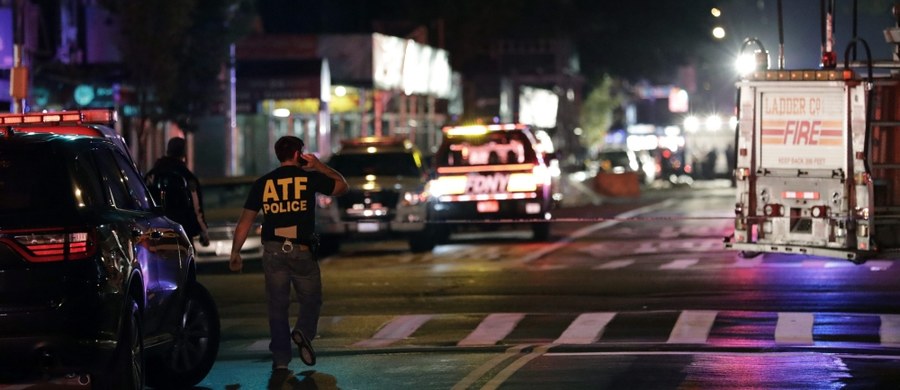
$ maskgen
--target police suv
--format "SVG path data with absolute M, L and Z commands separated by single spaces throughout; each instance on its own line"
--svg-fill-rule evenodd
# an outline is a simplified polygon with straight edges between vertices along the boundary
M 545 240 L 549 237 L 551 212 L 556 203 L 554 197 L 557 191 L 555 187 L 551 168 L 538 148 L 539 144 L 529 126 L 521 124 L 499 124 L 493 125 L 450 126 L 443 129 L 443 140 L 435 156 L 433 178 L 429 184 L 429 191 L 432 198 L 430 219 L 439 231 L 438 236 L 443 240 L 451 232 L 464 226 L 486 228 L 501 225 L 527 225 L 532 231 L 535 240 Z
M 340 197 L 318 196 L 317 230 L 321 236 L 321 250 L 325 253 L 331 253 L 338 250 L 341 241 L 346 238 L 369 238 L 402 237 L 407 239 L 412 252 L 426 252 L 434 249 L 435 241 L 430 229 L 426 224 L 428 195 L 426 191 L 427 174 L 420 151 L 408 139 L 392 137 L 362 137 L 343 141 L 340 151 L 332 156 L 327 164 L 342 174 L 348 182 L 350 189 L 348 193 Z
M 193 387 L 208 374 L 217 356 L 220 332 L 216 305 L 208 291 L 197 281 L 193 246 L 180 225 L 167 218 L 151 196 L 121 137 L 113 129 L 115 110 L 84 110 L 44 113 L 0 114 L 0 297 L 0 382 L 16 388 L 49 388 L 142 389 L 147 385 L 162 389 Z

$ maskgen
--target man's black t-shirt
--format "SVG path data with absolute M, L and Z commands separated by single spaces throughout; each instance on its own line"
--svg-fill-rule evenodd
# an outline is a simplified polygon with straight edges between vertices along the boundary
M 244 206 L 245 209 L 256 211 L 262 210 L 264 216 L 261 235 L 262 240 L 283 241 L 287 238 L 295 238 L 300 239 L 311 236 L 315 231 L 315 224 L 316 192 L 329 195 L 333 192 L 335 184 L 334 180 L 317 171 L 309 172 L 294 166 L 281 166 L 258 179 L 251 188 Z

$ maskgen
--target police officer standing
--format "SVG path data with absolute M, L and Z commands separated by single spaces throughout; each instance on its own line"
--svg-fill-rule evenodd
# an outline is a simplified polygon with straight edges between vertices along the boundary
M 320 270 L 313 251 L 318 243 L 315 233 L 316 192 L 336 197 L 347 192 L 348 184 L 342 175 L 322 162 L 314 154 L 303 154 L 304 142 L 295 136 L 284 136 L 277 140 L 273 148 L 281 165 L 258 179 L 251 188 L 235 231 L 229 268 L 236 272 L 242 269 L 241 248 L 259 211 L 263 210 L 262 237 L 264 248 L 262 262 L 268 306 L 268 318 L 271 338 L 269 348 L 273 355 L 273 371 L 286 369 L 292 357 L 291 340 L 299 347 L 301 360 L 307 365 L 315 365 L 315 354 L 310 342 L 316 335 L 322 300 L 322 290 Z M 297 294 L 301 309 L 291 330 L 289 313 L 291 286 Z
M 190 170 L 186 164 L 186 142 L 184 138 L 178 137 L 168 139 L 165 156 L 157 159 L 145 178 L 149 188 L 153 191 L 157 201 L 164 201 L 163 205 L 167 216 L 182 225 L 187 235 L 193 239 L 199 236 L 200 243 L 204 246 L 209 246 L 208 228 L 205 218 L 201 188 L 198 178 Z

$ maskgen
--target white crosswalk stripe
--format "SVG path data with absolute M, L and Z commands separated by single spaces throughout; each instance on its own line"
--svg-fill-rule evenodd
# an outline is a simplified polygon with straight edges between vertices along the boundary
M 886 348 L 900 348 L 900 314 L 864 314 L 839 316 L 842 329 L 855 329 L 858 334 L 836 332 L 834 325 L 835 315 L 830 313 L 788 312 L 775 313 L 703 310 L 680 310 L 668 334 L 666 344 L 708 344 L 718 346 L 755 346 L 759 347 L 827 345 L 836 342 L 842 342 L 848 345 L 879 345 Z M 644 343 L 658 336 L 634 334 L 634 329 L 629 322 L 644 315 L 659 316 L 661 312 L 629 313 L 624 317 L 618 312 L 583 312 L 569 322 L 562 332 L 556 335 L 546 334 L 548 345 L 576 345 L 603 344 L 605 335 L 614 328 L 620 336 L 611 336 L 609 341 L 619 343 L 626 342 Z M 411 338 L 431 321 L 454 318 L 460 314 L 420 314 L 395 316 L 384 322 L 370 338 L 344 344 L 344 348 L 390 347 Z M 532 315 L 548 318 L 546 313 L 492 313 L 482 318 L 475 328 L 460 340 L 454 341 L 457 346 L 491 346 L 505 343 L 514 346 L 518 341 L 508 338 L 527 316 Z M 239 343 L 244 351 L 260 352 L 268 350 L 269 338 L 246 340 Z M 353 321 L 353 317 L 341 316 L 339 321 L 333 321 L 334 317 L 322 318 L 320 330 L 334 324 Z M 224 334 L 230 333 L 229 329 L 248 322 L 247 320 L 222 319 Z M 745 322 L 744 330 L 736 334 L 729 332 L 728 327 Z M 621 334 L 624 328 L 631 335 L 623 341 Z M 880 323 L 876 331 L 871 325 L 875 320 Z M 821 322 L 817 331 L 816 318 L 818 314 Z M 368 321 L 369 316 L 360 316 L 361 320 Z M 646 332 L 653 333 L 656 328 L 650 327 Z M 642 326 L 646 326 L 646 320 L 639 320 Z M 717 323 L 721 330 L 716 333 Z M 426 340 L 428 335 L 419 335 Z
M 879 331 L 881 338 L 881 344 L 885 345 L 900 346 L 900 315 L 880 315 L 881 325 Z
M 434 315 L 405 315 L 397 317 L 378 331 L 372 338 L 353 344 L 354 347 L 360 347 L 364 348 L 373 347 L 385 347 L 410 336 L 420 327 L 432 318 Z
M 668 339 L 667 343 L 696 344 L 701 344 L 706 343 L 709 334 L 717 315 L 717 311 L 682 311 Z
M 606 312 L 601 313 L 583 313 L 577 317 L 561 335 L 554 342 L 554 344 L 590 344 L 597 340 L 602 334 L 605 327 L 614 317 L 616 313 Z
M 811 313 L 778 313 L 778 319 L 775 331 L 775 342 L 778 344 L 813 344 L 813 333 L 814 315 Z
M 525 316 L 523 313 L 495 313 L 487 316 L 478 326 L 475 330 L 457 344 L 459 346 L 493 345 L 506 337 Z
M 665 270 L 686 269 L 698 263 L 699 263 L 699 259 L 677 259 L 670 262 L 664 264 L 659 267 L 659 269 Z
M 622 268 L 629 266 L 635 263 L 635 260 L 631 259 L 623 259 L 621 260 L 617 260 L 609 261 L 597 266 L 593 267 L 593 269 L 598 270 L 608 270 Z

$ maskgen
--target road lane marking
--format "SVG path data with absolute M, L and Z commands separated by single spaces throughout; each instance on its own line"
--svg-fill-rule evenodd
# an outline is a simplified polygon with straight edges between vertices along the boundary
M 603 332 L 610 321 L 615 317 L 616 313 L 612 312 L 600 312 L 596 313 L 581 313 L 558 338 L 552 343 L 557 344 L 591 344 L 601 337 Z
M 775 340 L 776 344 L 813 344 L 813 335 L 814 313 L 783 313 L 779 312 L 775 332 Z
M 868 267 L 872 271 L 884 271 L 888 269 L 893 265 L 893 261 L 876 260 L 872 261 L 865 261 L 864 266 Z
M 503 354 L 496 356 L 483 364 L 471 372 L 453 387 L 452 390 L 466 390 L 471 386 L 479 379 L 487 373 L 505 361 L 521 353 L 521 351 L 531 346 L 526 344 L 527 345 L 516 345 L 506 350 Z
M 672 198 L 667 200 L 622 213 L 610 219 L 579 229 L 551 245 L 547 245 L 529 255 L 523 257 L 519 262 L 523 264 L 527 264 L 537 260 L 548 254 L 557 250 L 573 241 L 584 237 L 596 231 L 614 226 L 625 221 L 623 220 L 642 214 L 670 207 L 677 203 Z
M 624 259 L 618 260 L 609 261 L 603 264 L 593 267 L 594 270 L 609 270 L 623 268 L 631 265 L 635 263 L 635 260 L 631 259 Z
M 607 351 L 575 352 L 550 352 L 543 355 L 545 357 L 564 357 L 605 356 L 683 356 L 687 355 L 704 356 L 715 356 L 719 357 L 726 356 L 774 357 L 797 356 L 820 356 L 822 352 L 798 352 L 794 351 L 774 352 L 746 352 L 704 351 L 688 350 L 686 351 Z M 828 355 L 835 357 L 844 359 L 887 360 L 900 360 L 900 356 L 893 354 L 882 354 L 884 355 L 872 354 L 837 353 Z
M 686 269 L 698 263 L 699 263 L 699 259 L 677 259 L 662 265 L 658 268 L 663 270 Z
M 883 345 L 897 346 L 900 345 L 900 315 L 884 314 L 880 316 L 881 322 L 879 331 L 881 343 Z
M 676 229 L 671 226 L 665 226 L 660 232 L 658 235 L 659 238 L 666 239 L 674 238 L 679 236 L 678 230 L 677 232 Z
M 717 311 L 682 311 L 676 323 L 671 332 L 667 343 L 690 344 L 702 344 L 706 343 L 710 332 L 718 313 Z
M 509 334 L 526 315 L 523 313 L 494 313 L 489 315 L 478 325 L 476 329 L 465 338 L 457 343 L 458 346 L 473 346 L 494 345 Z
M 416 330 L 432 318 L 434 315 L 405 315 L 396 317 L 386 325 L 379 330 L 372 338 L 355 343 L 353 346 L 366 348 L 377 347 L 384 347 L 406 338 L 413 334 Z
M 532 360 L 545 354 L 548 350 L 554 346 L 552 343 L 548 345 L 543 345 L 536 347 L 533 351 L 511 363 L 485 384 L 482 388 L 482 390 L 493 390 L 498 388 L 510 377 L 523 366 Z

